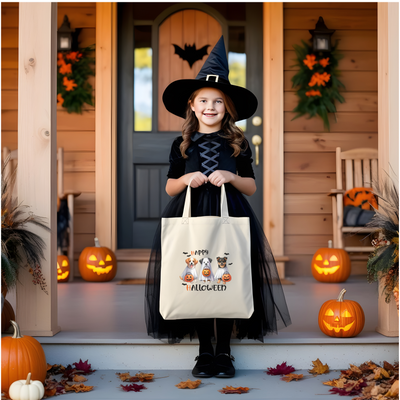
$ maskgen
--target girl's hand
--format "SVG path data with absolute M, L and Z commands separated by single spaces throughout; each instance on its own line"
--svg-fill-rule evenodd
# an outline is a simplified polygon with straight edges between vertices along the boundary
M 191 186 L 192 188 L 196 188 L 204 184 L 208 181 L 208 177 L 204 174 L 199 171 L 197 171 L 193 173 L 189 173 L 185 175 L 184 176 L 184 182 L 186 186 L 188 186 L 191 180 Z
M 209 182 L 214 185 L 219 187 L 223 185 L 221 184 L 232 182 L 238 176 L 231 172 L 223 170 L 217 170 L 210 174 L 208 178 Z

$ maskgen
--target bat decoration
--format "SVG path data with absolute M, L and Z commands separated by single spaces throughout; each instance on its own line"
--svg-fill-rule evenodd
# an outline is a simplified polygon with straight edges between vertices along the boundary
M 227 265 L 232 265 L 234 263 L 230 263 Z
M 173 45 L 175 49 L 175 53 L 173 54 L 177 54 L 181 59 L 186 60 L 189 64 L 190 68 L 192 68 L 193 64 L 197 61 L 202 59 L 205 55 L 208 55 L 207 50 L 210 45 L 206 45 L 204 46 L 200 49 L 196 49 L 196 45 L 195 44 L 191 45 L 185 44 L 183 49 L 179 46 L 175 44 L 173 44 Z
M 225 255 L 229 255 L 229 253 L 224 253 Z

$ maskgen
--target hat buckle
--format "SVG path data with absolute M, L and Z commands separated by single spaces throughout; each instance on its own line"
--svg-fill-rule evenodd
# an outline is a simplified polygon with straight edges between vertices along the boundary
M 218 82 L 219 76 L 220 75 L 207 75 L 206 77 L 206 81 L 209 81 L 209 77 L 213 77 L 215 78 L 214 82 Z

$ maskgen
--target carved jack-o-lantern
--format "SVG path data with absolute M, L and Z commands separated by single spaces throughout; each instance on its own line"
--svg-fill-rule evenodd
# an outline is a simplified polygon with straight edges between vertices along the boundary
M 206 268 L 203 269 L 202 274 L 204 277 L 209 277 L 211 275 L 211 271 L 210 269 L 206 267 Z
M 231 275 L 227 272 L 225 272 L 222 276 L 222 278 L 221 278 L 224 284 L 225 283 L 231 281 Z
M 186 282 L 192 282 L 194 281 L 194 277 L 193 274 L 189 273 L 185 275 L 184 280 Z
M 311 265 L 312 273 L 315 279 L 321 282 L 343 282 L 347 280 L 351 271 L 351 263 L 348 254 L 345 250 L 341 249 L 332 248 L 332 241 L 329 241 L 329 248 L 321 248 L 314 254 Z
M 101 247 L 97 238 L 95 238 L 95 247 L 86 247 L 79 256 L 79 270 L 82 277 L 85 281 L 100 282 L 104 282 L 112 280 L 115 276 L 117 272 L 117 262 L 116 257 L 112 250 L 106 247 Z
M 344 288 L 340 293 L 337 300 L 329 300 L 324 303 L 319 311 L 318 322 L 321 331 L 325 334 L 332 337 L 353 337 L 357 335 L 362 331 L 365 322 L 365 318 L 363 310 L 357 302 L 343 299 L 346 290 Z
M 58 255 L 57 258 L 57 278 L 58 282 L 68 282 L 69 277 L 70 273 L 70 265 L 68 257 L 64 255 Z

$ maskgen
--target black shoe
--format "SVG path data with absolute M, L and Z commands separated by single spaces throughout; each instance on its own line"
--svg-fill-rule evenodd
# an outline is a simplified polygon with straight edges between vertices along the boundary
M 213 365 L 214 357 L 212 354 L 208 353 L 203 353 L 198 356 L 195 359 L 197 362 L 195 366 L 192 371 L 192 375 L 197 378 L 209 378 L 213 376 L 214 376 L 213 369 Z
M 230 378 L 234 377 L 235 373 L 235 369 L 231 361 L 235 361 L 234 357 L 226 353 L 220 353 L 215 357 L 214 362 L 214 376 L 218 378 Z

